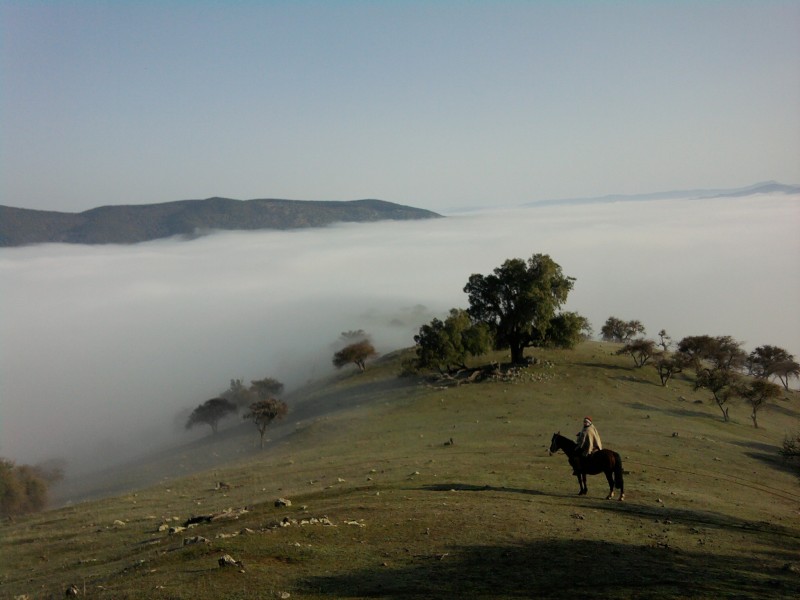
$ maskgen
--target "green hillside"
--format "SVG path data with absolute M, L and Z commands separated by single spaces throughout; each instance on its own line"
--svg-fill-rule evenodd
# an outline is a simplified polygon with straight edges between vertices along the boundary
M 653 368 L 634 369 L 631 359 L 614 355 L 615 345 L 589 342 L 572 351 L 535 351 L 536 363 L 510 377 L 450 387 L 433 380 L 398 378 L 403 351 L 383 358 L 362 374 L 349 372 L 286 397 L 291 413 L 266 450 L 259 451 L 256 429 L 244 423 L 217 436 L 121 473 L 108 489 L 150 479 L 150 486 L 105 499 L 83 502 L 1 524 L 0 598 L 61 598 L 70 584 L 88 598 L 552 598 L 570 595 L 598 598 L 792 598 L 800 596 L 800 492 L 796 467 L 783 462 L 778 452 L 786 434 L 800 429 L 800 412 L 796 392 L 762 410 L 755 430 L 745 403 L 732 405 L 729 424 L 703 390 L 695 392 L 688 378 L 661 388 Z M 606 446 L 620 452 L 625 470 L 625 502 L 608 500 L 604 476 L 589 477 L 589 495 L 577 496 L 578 486 L 563 454 L 548 455 L 549 439 L 557 430 L 572 438 L 586 414 L 592 415 Z M 224 555 L 241 564 L 219 566 Z M 190 519 L 199 523 L 180 531 Z

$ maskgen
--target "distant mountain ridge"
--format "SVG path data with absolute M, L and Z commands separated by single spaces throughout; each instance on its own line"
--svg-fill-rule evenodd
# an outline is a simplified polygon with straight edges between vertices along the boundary
M 270 199 L 239 200 L 215 197 L 202 200 L 184 200 L 157 204 L 104 206 L 78 213 L 70 213 L 24 209 L 0 205 L 0 246 L 6 247 L 45 243 L 100 244 L 129 244 L 177 236 L 193 237 L 216 230 L 281 230 L 312 227 L 321 227 L 338 222 L 371 222 L 383 220 L 404 220 L 440 218 L 435 212 L 375 199 L 344 201 L 314 201 Z
M 596 197 L 590 197 L 546 200 L 527 203 L 523 206 L 531 207 L 540 206 L 548 206 L 562 204 L 597 204 L 601 203 L 661 200 L 684 198 L 695 199 L 706 199 L 730 197 L 743 197 L 760 194 L 800 194 L 800 185 L 788 185 L 773 181 L 768 181 L 741 188 L 725 189 L 704 189 L 684 190 L 639 194 L 615 194 Z

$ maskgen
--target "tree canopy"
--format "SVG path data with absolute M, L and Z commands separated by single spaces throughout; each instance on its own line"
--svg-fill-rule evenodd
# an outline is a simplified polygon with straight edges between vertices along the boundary
M 219 422 L 225 417 L 238 411 L 236 404 L 224 398 L 219 397 L 208 400 L 193 410 L 188 419 L 185 428 L 190 429 L 198 424 L 206 424 L 210 426 L 213 434 L 217 434 Z
M 624 321 L 616 317 L 610 316 L 601 329 L 601 335 L 603 340 L 613 342 L 622 343 L 632 339 L 637 335 L 645 335 L 645 329 L 641 322 L 637 320 Z
M 267 428 L 274 420 L 278 420 L 284 417 L 288 412 L 288 407 L 285 402 L 274 398 L 268 398 L 270 399 L 260 400 L 250 404 L 249 411 L 242 417 L 246 420 L 252 420 L 258 429 L 260 436 L 260 445 L 263 450 L 264 436 Z
M 567 345 L 573 337 L 564 338 L 562 329 L 552 327 L 558 310 L 567 299 L 575 280 L 563 274 L 561 267 L 545 254 L 535 254 L 526 261 L 518 258 L 508 259 L 490 275 L 472 274 L 463 290 L 468 294 L 469 306 L 468 313 L 475 321 L 485 323 L 493 334 L 497 349 L 509 348 L 513 363 L 524 363 L 524 348 L 545 345 Z
M 350 344 L 334 354 L 332 361 L 334 366 L 339 369 L 346 365 L 351 363 L 355 364 L 361 372 L 366 371 L 366 361 L 371 358 L 377 355 L 375 348 L 369 340 L 363 338 L 363 340 Z
M 443 321 L 435 317 L 429 324 L 423 325 L 415 337 L 418 368 L 434 368 L 447 373 L 455 368 L 466 368 L 465 362 L 468 356 L 476 356 L 487 352 L 491 347 L 491 335 L 487 324 L 474 322 L 466 310 L 452 308 L 448 317 Z

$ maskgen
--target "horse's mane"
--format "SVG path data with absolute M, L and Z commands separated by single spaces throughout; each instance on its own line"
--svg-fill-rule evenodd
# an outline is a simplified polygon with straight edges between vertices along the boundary
M 568 438 L 560 434 L 560 432 L 558 432 L 554 435 L 558 438 L 563 441 L 564 444 L 570 446 L 568 447 L 572 449 L 577 445 L 576 442 L 575 442 Z

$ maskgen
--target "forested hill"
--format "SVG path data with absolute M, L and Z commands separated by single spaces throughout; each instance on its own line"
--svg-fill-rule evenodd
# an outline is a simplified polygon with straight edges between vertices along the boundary
M 346 201 L 306 201 L 271 199 L 239 200 L 215 197 L 203 200 L 185 200 L 158 204 L 105 206 L 78 213 L 31 210 L 0 205 L 0 246 L 16 246 L 43 243 L 109 244 L 128 244 L 175 236 L 194 236 L 215 230 L 250 230 L 273 229 L 279 230 L 324 226 L 338 222 L 370 222 L 384 220 L 407 220 L 436 218 L 442 216 L 430 211 L 374 199 Z

